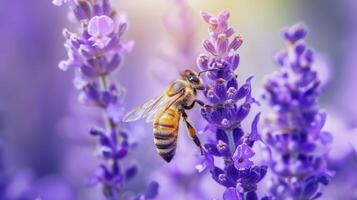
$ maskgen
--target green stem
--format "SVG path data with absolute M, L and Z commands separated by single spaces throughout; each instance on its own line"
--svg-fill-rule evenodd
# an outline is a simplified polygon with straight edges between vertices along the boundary
M 232 130 L 229 130 L 227 133 L 228 140 L 229 144 L 228 143 L 230 151 L 233 156 L 235 149 L 235 144 L 233 136 L 233 134 Z
M 99 77 L 100 81 L 101 88 L 105 91 L 109 90 L 108 89 L 108 85 L 107 78 L 105 75 L 102 75 Z M 114 129 L 113 128 L 115 127 L 113 127 L 111 122 L 110 121 L 109 117 L 107 116 L 105 112 L 104 111 L 104 116 L 106 128 Z
M 100 82 L 103 89 L 104 90 L 108 90 L 108 88 L 107 77 L 105 75 L 101 75 L 100 78 Z
M 118 200 L 122 200 L 123 199 L 122 196 L 123 196 L 122 193 L 123 193 L 121 189 L 119 189 L 118 191 L 119 197 L 118 195 Z
M 112 123 L 109 117 L 105 111 L 104 109 L 104 113 L 105 127 L 111 130 L 111 132 L 114 128 L 116 132 L 118 130 L 118 126 L 117 125 Z M 105 75 L 101 75 L 99 79 L 100 79 L 100 84 L 103 90 L 106 91 L 108 90 L 108 85 L 107 76 Z M 118 200 L 122 200 L 122 190 L 119 188 L 117 189 L 118 193 Z M 120 138 L 120 134 L 117 133 L 117 139 L 119 142 Z

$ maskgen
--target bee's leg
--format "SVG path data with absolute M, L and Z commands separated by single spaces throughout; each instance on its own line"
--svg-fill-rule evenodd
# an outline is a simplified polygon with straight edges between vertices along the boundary
M 199 139 L 196 134 L 196 130 L 194 128 L 188 120 L 187 117 L 188 117 L 184 109 L 181 110 L 181 111 L 183 119 L 187 127 L 189 134 L 193 141 L 196 145 L 196 146 L 200 148 L 201 154 L 202 156 L 203 154 L 203 149 L 201 145 L 201 143 Z
M 187 106 L 186 105 L 182 107 L 185 109 L 182 109 L 184 114 L 184 110 L 189 110 L 193 108 L 196 102 L 194 101 L 191 105 Z
M 207 108 L 208 107 L 213 107 L 209 105 L 204 103 L 204 102 L 198 99 L 195 99 L 193 103 L 189 106 L 186 106 L 182 107 L 186 110 L 189 110 L 193 108 L 195 104 L 196 103 L 203 107 Z
M 198 99 L 195 99 L 194 103 L 196 103 L 203 107 L 207 107 L 209 106 L 202 101 Z

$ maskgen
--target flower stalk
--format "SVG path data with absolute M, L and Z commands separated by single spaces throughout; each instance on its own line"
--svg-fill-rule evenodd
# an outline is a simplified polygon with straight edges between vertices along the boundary
M 241 124 L 249 114 L 252 104 L 259 104 L 251 95 L 251 81 L 252 77 L 247 78 L 245 84 L 239 85 L 235 72 L 239 65 L 240 57 L 237 52 L 243 41 L 240 35 L 236 36 L 233 28 L 229 26 L 228 21 L 230 15 L 229 12 L 224 11 L 215 16 L 205 12 L 201 13 L 202 18 L 209 26 L 209 39 L 204 40 L 202 44 L 207 53 L 200 55 L 197 60 L 198 65 L 201 70 L 206 71 L 206 84 L 209 86 L 205 92 L 205 96 L 211 106 L 204 107 L 201 111 L 202 116 L 208 123 L 206 130 L 215 133 L 216 137 L 204 145 L 205 149 L 205 160 L 199 167 L 200 170 L 208 169 L 215 181 L 226 188 L 226 190 L 223 195 L 223 200 L 247 199 L 251 200 L 258 199 L 257 192 L 257 184 L 265 175 L 267 170 L 267 166 L 257 166 L 250 160 L 255 154 L 253 147 L 254 143 L 260 139 L 257 129 L 260 114 L 256 115 L 251 125 L 251 132 L 246 131 L 242 128 Z M 223 166 L 219 166 L 213 161 L 220 159 L 224 162 Z
M 68 55 L 68 59 L 60 62 L 59 66 L 61 70 L 73 69 L 75 72 L 75 85 L 80 93 L 79 98 L 80 102 L 88 106 L 96 108 L 104 113 L 103 121 L 97 124 L 90 130 L 90 134 L 98 139 L 98 148 L 97 155 L 104 161 L 100 165 L 96 174 L 91 180 L 91 184 L 100 184 L 104 195 L 106 199 L 111 200 L 153 198 L 157 195 L 158 184 L 154 182 L 150 183 L 145 193 L 133 195 L 127 191 L 127 183 L 138 173 L 138 167 L 136 163 L 127 156 L 134 148 L 136 144 L 129 141 L 129 134 L 122 123 L 122 119 L 124 110 L 123 106 L 124 90 L 120 85 L 110 80 L 110 76 L 118 67 L 121 63 L 124 54 L 130 52 L 133 46 L 133 41 L 120 41 L 128 26 L 124 16 L 119 14 L 113 9 L 109 0 L 55 0 L 52 2 L 56 5 L 68 4 L 81 27 L 79 33 L 73 33 L 65 29 L 63 32 L 66 39 L 65 45 Z
M 287 47 L 276 55 L 276 61 L 279 67 L 275 73 L 268 77 L 265 83 L 265 92 L 263 97 L 266 101 L 275 111 L 265 118 L 265 130 L 266 140 L 271 148 L 272 154 L 270 160 L 270 164 L 274 177 L 270 188 L 270 192 L 273 199 L 280 199 L 309 200 L 316 199 L 322 196 L 321 186 L 328 184 L 333 174 L 327 169 L 327 157 L 328 147 L 332 139 L 331 135 L 327 132 L 322 130 L 326 120 L 326 113 L 319 108 L 318 101 L 321 89 L 318 74 L 311 67 L 314 61 L 314 54 L 312 50 L 306 46 L 304 39 L 307 34 L 307 28 L 302 24 L 297 24 L 283 31 L 283 36 Z

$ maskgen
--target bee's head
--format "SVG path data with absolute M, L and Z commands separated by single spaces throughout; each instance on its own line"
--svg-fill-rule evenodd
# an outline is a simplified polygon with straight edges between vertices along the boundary
M 190 69 L 186 69 L 181 75 L 183 79 L 187 81 L 192 87 L 199 90 L 203 90 L 204 88 L 204 86 L 202 84 L 202 79 L 200 78 L 198 73 Z

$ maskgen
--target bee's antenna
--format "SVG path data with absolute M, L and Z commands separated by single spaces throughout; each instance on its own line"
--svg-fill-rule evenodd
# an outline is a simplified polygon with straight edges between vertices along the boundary
M 212 69 L 204 70 L 199 72 L 198 75 L 199 76 L 203 73 L 209 72 L 212 71 L 216 71 L 220 69 L 214 68 Z

